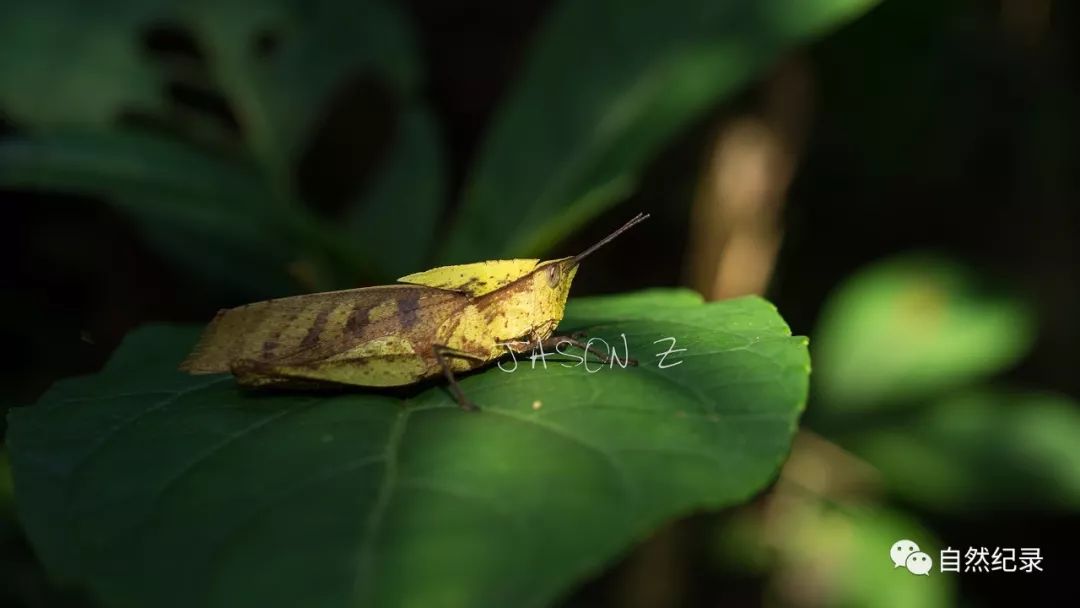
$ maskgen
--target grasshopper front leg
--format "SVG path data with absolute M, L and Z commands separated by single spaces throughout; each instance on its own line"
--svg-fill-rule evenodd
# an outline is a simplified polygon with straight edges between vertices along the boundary
M 455 357 L 480 362 L 484 362 L 483 358 L 443 345 L 437 344 L 433 346 L 433 352 L 448 382 L 449 388 L 462 410 L 469 411 L 477 411 L 479 408 L 466 397 L 461 389 L 451 368 L 448 363 L 448 357 Z

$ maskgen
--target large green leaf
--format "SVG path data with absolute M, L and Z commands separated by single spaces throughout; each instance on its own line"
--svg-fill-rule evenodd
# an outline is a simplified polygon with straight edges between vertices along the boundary
M 463 205 L 445 257 L 453 261 L 467 261 L 488 256 L 508 257 L 536 253 L 629 193 L 642 166 L 673 136 L 790 47 L 873 6 L 875 0 L 608 0 L 585 2 L 561 1 L 539 34 L 523 72 L 496 119 L 464 194 Z
M 694 510 L 741 503 L 768 484 L 785 456 L 806 396 L 809 365 L 805 338 L 793 337 L 773 307 L 756 297 L 711 304 L 692 303 L 684 293 L 656 292 L 571 303 L 565 325 L 620 344 L 624 332 L 641 367 L 587 372 L 580 368 L 520 364 L 512 374 L 495 368 L 464 378 L 463 388 L 483 409 L 477 413 L 461 412 L 440 385 L 405 397 L 373 393 L 245 395 L 226 377 L 188 377 L 174 370 L 196 336 L 194 328 L 152 327 L 131 334 L 101 374 L 57 383 L 36 406 L 12 411 L 8 436 L 20 515 L 43 562 L 57 575 L 89 585 L 110 604 L 169 606 L 533 606 L 547 603 L 663 521 Z M 653 354 L 667 348 L 669 335 L 687 350 L 669 358 L 662 370 Z M 610 301 L 610 317 L 599 314 Z

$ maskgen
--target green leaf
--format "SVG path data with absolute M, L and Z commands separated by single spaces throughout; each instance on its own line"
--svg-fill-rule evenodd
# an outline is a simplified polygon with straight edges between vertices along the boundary
M 770 482 L 785 457 L 806 396 L 809 363 L 804 339 L 791 336 L 771 305 L 755 297 L 688 307 L 685 295 L 654 292 L 640 299 L 641 311 L 622 305 L 609 320 L 595 316 L 605 299 L 571 302 L 566 321 L 620 346 L 623 332 L 642 367 L 595 371 L 521 362 L 512 374 L 495 368 L 463 378 L 462 389 L 483 408 L 479 413 L 461 412 L 441 385 L 422 390 L 407 398 L 375 393 L 250 395 L 240 392 L 227 377 L 189 377 L 174 370 L 196 337 L 194 328 L 152 327 L 132 333 L 100 374 L 57 383 L 35 406 L 12 411 L 8 436 L 19 512 L 38 554 L 55 575 L 91 586 L 108 604 L 171 606 L 536 606 L 548 603 L 664 521 L 698 509 L 713 509 L 745 501 Z M 653 355 L 667 335 L 678 339 L 680 365 L 660 370 Z
M 1080 453 L 1076 448 L 1080 443 L 1080 410 L 1077 403 L 1063 396 L 983 390 L 970 392 L 947 399 L 899 425 L 863 432 L 844 443 L 879 469 L 895 493 L 931 511 L 965 513 L 1006 509 L 1080 510 Z
M 972 271 L 951 260 L 926 254 L 913 254 L 880 262 L 860 271 L 840 286 L 827 302 L 815 333 L 816 392 L 823 410 L 866 410 L 928 397 L 949 388 L 962 386 L 1008 367 L 1026 353 L 1034 337 L 1034 323 L 1029 309 L 1017 298 L 980 280 Z
M 415 108 L 403 114 L 390 155 L 374 186 L 350 208 L 346 219 L 349 234 L 356 234 L 358 245 L 383 273 L 385 279 L 392 280 L 423 268 L 429 256 L 435 230 L 445 199 L 446 178 L 441 138 L 433 117 L 426 109 Z
M 294 286 L 286 271 L 287 264 L 299 255 L 298 243 L 265 212 L 264 205 L 271 194 L 250 163 L 208 152 L 182 142 L 146 135 L 127 133 L 62 132 L 25 139 L 0 140 L 0 186 L 92 195 L 101 197 L 132 215 L 144 228 L 153 244 L 202 278 L 252 294 L 269 295 L 286 293 Z
M 629 293 L 593 298 L 580 298 L 573 300 L 563 327 L 573 324 L 599 324 L 611 319 L 634 318 L 649 314 L 651 307 L 660 304 L 668 311 L 683 308 L 695 308 L 701 306 L 705 299 L 698 292 L 688 289 L 653 288 Z M 784 327 L 783 320 L 778 317 L 763 316 L 757 318 L 761 321 L 770 321 Z
M 539 34 L 521 76 L 495 120 L 467 188 L 445 257 L 452 261 L 533 255 L 630 193 L 641 169 L 670 139 L 788 49 L 867 9 L 875 0 L 751 0 L 715 2 L 696 0 L 606 0 L 589 2 L 565 1 L 558 5 Z

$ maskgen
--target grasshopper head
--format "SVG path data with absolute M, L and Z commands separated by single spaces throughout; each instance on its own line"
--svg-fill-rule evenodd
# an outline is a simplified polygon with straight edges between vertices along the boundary
M 556 322 L 562 318 L 562 312 L 565 307 L 572 281 L 582 260 L 636 224 L 647 219 L 649 215 L 640 213 L 627 223 L 581 253 L 575 256 L 541 262 L 532 273 L 534 293 L 544 294 L 540 299 L 541 304 L 539 308 L 547 313 L 558 313 L 553 316 Z
M 549 336 L 562 319 L 572 281 L 582 260 L 629 228 L 647 218 L 647 214 L 640 214 L 625 225 L 578 255 L 541 262 L 525 276 L 516 280 L 512 286 L 508 286 L 485 296 L 486 305 L 497 311 L 488 315 L 490 325 L 500 329 L 507 339 L 522 336 Z

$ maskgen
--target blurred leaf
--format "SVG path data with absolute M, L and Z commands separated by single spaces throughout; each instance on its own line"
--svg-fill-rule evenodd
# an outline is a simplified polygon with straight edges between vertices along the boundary
M 986 287 L 971 271 L 950 260 L 926 255 L 910 255 L 879 262 L 858 272 L 839 287 L 826 303 L 814 337 L 816 387 L 822 409 L 863 410 L 929 396 L 943 389 L 960 386 L 996 372 L 1012 364 L 1027 351 L 1034 337 L 1034 323 L 1029 310 L 1014 296 Z
M 137 54 L 138 41 L 133 32 L 141 25 L 148 24 L 161 9 L 162 2 L 111 1 L 99 3 L 95 6 L 69 1 L 25 0 L 5 3 L 4 18 L 0 20 L 0 39 L 4 40 L 4 52 L 0 54 L 0 108 L 18 121 L 43 127 L 60 125 L 105 126 L 114 122 L 121 110 L 158 113 L 164 110 L 163 79 L 144 58 Z
M 882 608 L 918 606 L 927 608 L 953 606 L 954 586 L 948 575 L 940 573 L 937 564 L 941 547 L 928 532 L 904 514 L 881 508 L 830 503 L 816 496 L 789 489 L 775 492 L 763 517 L 745 510 L 720 530 L 719 548 L 724 559 L 733 566 L 739 566 L 747 553 L 757 557 L 757 568 L 768 569 L 770 603 L 794 608 L 819 606 Z M 927 576 L 917 576 L 902 568 L 895 568 L 888 555 L 892 544 L 901 539 L 912 540 L 934 560 L 934 570 Z
M 297 291 L 289 268 L 304 276 L 303 287 L 319 289 L 351 284 L 368 265 L 357 247 L 299 205 L 293 180 L 294 166 L 328 98 L 355 76 L 374 77 L 387 84 L 394 97 L 407 98 L 416 92 L 420 68 L 407 22 L 394 4 L 377 0 L 351 2 L 280 0 L 273 2 L 204 0 L 195 2 L 114 0 L 87 15 L 81 4 L 67 0 L 18 1 L 0 26 L 0 35 L 9 30 L 16 45 L 0 59 L 0 106 L 32 134 L 26 139 L 3 144 L 0 181 L 9 186 L 98 194 L 128 211 L 144 226 L 151 242 L 201 276 L 254 295 L 278 295 Z M 237 141 L 227 141 L 230 117 L 238 122 L 247 153 L 260 167 L 214 158 L 179 141 L 185 138 L 237 150 Z M 71 125 L 94 134 L 133 117 L 177 133 L 176 141 L 129 135 L 69 135 Z
M 446 180 L 441 138 L 432 115 L 424 109 L 413 109 L 402 117 L 393 147 L 380 176 L 369 192 L 350 209 L 347 220 L 350 232 L 357 235 L 358 243 L 389 281 L 423 268 L 428 259 L 440 214 L 444 204 Z
M 205 0 L 194 3 L 178 3 L 177 14 L 183 23 L 191 27 L 214 59 L 214 71 L 227 96 L 237 108 L 242 126 L 248 129 L 254 149 L 279 157 L 284 164 L 294 160 L 329 96 L 350 77 L 369 75 L 380 77 L 399 98 L 411 98 L 419 84 L 419 63 L 409 25 L 395 3 L 382 0 L 359 0 L 347 2 L 336 0 L 241 0 L 235 1 Z
M 543 27 L 522 74 L 494 122 L 467 187 L 445 258 L 456 261 L 535 254 L 631 192 L 641 167 L 675 135 L 791 47 L 849 19 L 876 3 L 872 0 L 751 0 L 720 2 L 696 1 L 609 0 L 592 2 L 561 2 Z
M 821 504 L 817 512 L 804 512 L 801 520 L 794 519 L 788 532 L 792 575 L 810 577 L 814 571 L 832 585 L 832 595 L 821 605 L 886 608 L 952 606 L 953 586 L 948 576 L 940 572 L 938 566 L 940 547 L 925 530 L 901 513 L 871 508 L 837 508 Z M 895 542 L 903 539 L 912 540 L 934 560 L 934 570 L 926 576 L 915 575 L 902 568 L 895 567 L 888 552 Z
M 11 412 L 9 437 L 20 515 L 40 556 L 54 574 L 87 584 L 111 604 L 169 606 L 533 606 L 546 604 L 662 522 L 693 510 L 741 503 L 771 481 L 786 453 L 805 399 L 808 363 L 804 339 L 793 338 L 772 307 L 756 297 L 687 307 L 684 297 L 653 292 L 639 301 L 643 308 L 607 320 L 590 320 L 591 334 L 614 342 L 624 331 L 643 366 L 587 373 L 579 368 L 521 366 L 511 375 L 494 368 L 465 378 L 462 387 L 483 409 L 475 414 L 460 412 L 443 386 L 428 388 L 407 399 L 374 393 L 250 395 L 240 392 L 228 378 L 189 377 L 174 370 L 197 336 L 193 328 L 152 327 L 131 334 L 100 375 L 58 382 L 37 405 Z M 651 360 L 655 340 L 671 335 L 686 349 L 679 366 L 659 370 Z M 571 304 L 567 323 L 581 325 Z M 604 299 L 583 302 L 594 311 Z
M 156 137 L 122 132 L 111 133 L 69 132 L 38 136 L 32 139 L 9 139 L 0 141 L 0 186 L 97 195 L 130 213 L 147 229 L 151 242 L 196 273 L 219 284 L 243 288 L 245 292 L 269 295 L 289 292 L 293 285 L 286 272 L 287 263 L 298 255 L 296 242 L 261 209 L 271 194 L 253 168 L 239 160 L 214 155 L 184 143 Z
M 297 163 L 327 102 L 353 78 L 364 77 L 384 83 L 394 99 L 412 98 L 419 84 L 419 64 L 408 24 L 395 4 L 378 0 L 254 1 L 113 0 L 91 8 L 70 0 L 35 0 L 7 8 L 0 33 L 9 43 L 0 61 L 0 107 L 29 132 L 28 141 L 5 142 L 1 180 L 8 185 L 101 195 L 134 214 L 153 243 L 199 275 L 251 294 L 276 295 L 297 290 L 286 268 L 293 268 L 308 290 L 352 285 L 371 264 L 354 243 L 323 224 L 299 203 L 293 177 Z M 205 158 L 181 140 L 244 151 L 257 167 Z M 126 135 L 69 135 L 72 130 L 107 133 L 109 128 L 129 128 L 135 123 L 175 134 L 175 142 Z M 427 213 L 428 200 L 416 210 Z
M 851 448 L 880 469 L 894 492 L 931 510 L 961 513 L 1009 508 L 1052 509 L 1079 509 L 1080 502 L 1080 405 L 1065 397 L 1050 395 L 979 391 L 948 399 L 901 425 L 861 433 L 848 442 Z
M 5 39 L 5 51 L 0 57 L 0 107 L 25 126 L 37 128 L 111 126 L 123 115 L 151 115 L 164 119 L 175 118 L 175 100 L 170 99 L 170 87 L 185 86 L 194 91 L 211 91 L 220 86 L 258 156 L 273 155 L 284 161 L 294 154 L 328 96 L 350 75 L 375 72 L 405 97 L 418 85 L 418 63 L 409 26 L 394 4 L 378 0 L 254 1 L 111 0 L 91 6 L 72 0 L 19 0 L 5 9 L 5 19 L 0 20 L 0 39 Z M 151 35 L 167 31 L 172 48 L 152 50 Z

